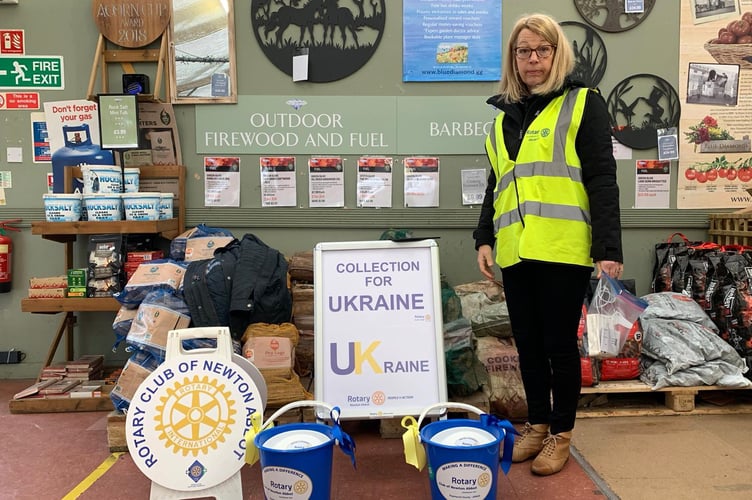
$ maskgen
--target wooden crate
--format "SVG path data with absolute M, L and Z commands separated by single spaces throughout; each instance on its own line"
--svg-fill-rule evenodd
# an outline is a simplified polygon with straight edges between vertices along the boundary
M 636 380 L 602 382 L 595 386 L 582 388 L 580 402 L 577 412 L 577 418 L 620 416 L 696 415 L 706 414 L 752 413 L 752 392 L 748 389 L 738 389 L 716 386 L 671 387 L 655 390 L 643 382 Z
M 279 425 L 304 422 L 309 423 L 317 421 L 314 407 L 303 407 L 301 408 L 296 408 L 289 410 L 277 417 L 274 421 L 275 425 Z M 271 417 L 280 407 L 275 408 L 265 408 L 264 421 Z
M 709 228 L 708 232 L 711 242 L 717 243 L 723 245 L 752 245 L 752 210 L 748 209 L 744 209 L 739 211 L 730 213 L 709 214 Z

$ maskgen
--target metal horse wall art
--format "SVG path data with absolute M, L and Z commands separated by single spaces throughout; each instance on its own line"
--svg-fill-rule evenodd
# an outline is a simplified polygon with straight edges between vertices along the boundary
M 276 67 L 288 75 L 292 75 L 292 56 L 298 48 L 307 48 L 309 56 L 308 80 L 315 82 L 326 82 L 341 79 L 360 69 L 370 58 L 378 46 L 384 31 L 386 13 L 384 0 L 251 0 L 251 19 L 255 36 L 265 55 Z

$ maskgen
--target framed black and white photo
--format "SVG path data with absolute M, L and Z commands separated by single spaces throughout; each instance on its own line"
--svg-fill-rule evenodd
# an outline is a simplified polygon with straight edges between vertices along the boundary
M 686 95 L 686 104 L 694 104 L 736 106 L 738 101 L 738 96 L 740 65 L 703 63 L 691 62 L 688 67 L 688 71 Z
M 739 0 L 689 0 L 691 6 L 690 10 L 694 24 L 699 24 L 736 17 L 741 17 L 741 10 Z

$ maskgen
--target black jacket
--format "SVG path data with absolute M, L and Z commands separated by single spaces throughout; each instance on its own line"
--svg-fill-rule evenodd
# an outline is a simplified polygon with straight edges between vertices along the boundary
M 582 165 L 583 183 L 589 198 L 592 233 L 591 257 L 594 261 L 609 260 L 623 262 L 620 219 L 619 190 L 616 179 L 616 163 L 613 156 L 609 119 L 605 101 L 597 91 L 588 91 L 582 122 L 577 136 L 575 146 Z M 488 103 L 504 111 L 503 134 L 510 158 L 516 160 L 524 132 L 538 113 L 555 97 L 563 92 L 548 95 L 528 97 L 517 103 L 507 104 L 500 101 L 498 95 L 488 99 Z M 473 234 L 476 249 L 485 243 L 494 247 L 495 241 L 493 223 L 493 193 L 497 183 L 494 172 L 491 170 L 477 228 Z M 569 88 L 581 86 L 570 82 Z

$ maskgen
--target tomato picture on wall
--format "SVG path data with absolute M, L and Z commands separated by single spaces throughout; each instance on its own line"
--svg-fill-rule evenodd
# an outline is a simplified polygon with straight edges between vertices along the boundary
M 251 0 L 251 19 L 254 35 L 267 59 L 283 72 L 292 76 L 293 56 L 301 49 L 308 49 L 308 82 L 324 83 L 339 80 L 356 72 L 365 65 L 376 51 L 384 32 L 386 15 L 385 0 Z

